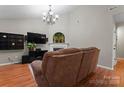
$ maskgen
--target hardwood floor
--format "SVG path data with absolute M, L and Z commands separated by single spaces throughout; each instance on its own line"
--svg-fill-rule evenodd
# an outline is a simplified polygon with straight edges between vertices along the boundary
M 120 81 L 119 86 L 123 86 L 124 88 L 124 59 L 120 59 L 122 60 L 118 60 L 118 62 L 116 66 L 114 68 L 115 75 L 119 76 L 120 77 Z
M 27 64 L 11 64 L 13 65 L 1 66 L 0 67 L 0 86 L 5 87 L 29 87 L 27 86 L 31 87 L 36 86 L 35 80 L 33 78 L 31 74 Z
M 108 70 L 103 68 L 97 67 L 96 72 L 81 82 L 79 86 L 84 87 L 111 87 L 124 86 L 124 60 L 118 60 L 118 62 L 116 66 L 115 65 L 114 70 Z M 0 66 L 0 86 L 3 87 L 33 87 L 37 86 L 35 81 L 32 76 L 28 66 L 28 64 L 12 64 L 14 65 Z
M 86 80 L 81 82 L 80 85 L 80 86 L 89 87 L 124 87 L 124 60 L 118 60 L 117 64 L 114 66 L 114 70 L 110 70 L 98 67 L 96 68 L 96 72 L 92 75 L 87 78 Z

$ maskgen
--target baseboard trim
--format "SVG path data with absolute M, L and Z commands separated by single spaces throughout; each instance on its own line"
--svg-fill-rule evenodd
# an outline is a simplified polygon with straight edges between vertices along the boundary
M 106 66 L 100 65 L 96 65 L 99 67 L 104 68 L 109 70 L 113 70 L 114 69 Z
M 12 63 L 4 63 L 0 64 L 0 66 L 8 65 L 13 64 L 19 63 L 20 62 L 16 62 Z
M 117 60 L 124 60 L 124 58 L 117 58 Z

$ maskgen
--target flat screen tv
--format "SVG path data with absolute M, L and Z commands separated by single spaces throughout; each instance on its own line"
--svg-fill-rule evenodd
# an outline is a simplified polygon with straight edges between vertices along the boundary
M 45 34 L 41 34 L 37 33 L 27 32 L 27 42 L 39 44 L 45 44 L 46 42 L 46 35 Z

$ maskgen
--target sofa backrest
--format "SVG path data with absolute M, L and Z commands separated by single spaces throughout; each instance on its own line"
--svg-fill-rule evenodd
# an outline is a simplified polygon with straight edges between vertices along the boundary
M 95 48 L 91 51 L 93 51 L 95 53 L 93 54 L 91 62 L 90 67 L 88 74 L 93 73 L 91 72 L 95 72 L 96 66 L 97 68 L 99 54 L 100 50 L 101 49 Z
M 44 57 L 43 60 L 42 67 L 43 73 L 45 76 L 48 82 L 49 82 L 49 86 L 74 86 L 76 83 L 77 78 L 79 71 L 83 55 L 82 51 L 79 49 L 74 48 L 70 48 L 68 49 L 61 49 L 57 51 L 51 52 L 47 52 Z
M 83 57 L 81 65 L 79 72 L 79 75 L 77 81 L 80 82 L 81 81 L 89 75 L 90 73 L 95 71 L 98 61 L 99 49 L 95 47 L 90 47 L 88 48 L 81 48 L 82 51 L 84 56 Z
M 100 51 L 99 49 L 94 47 L 89 47 L 91 48 L 83 48 L 79 49 L 75 48 L 61 49 L 57 51 L 49 52 L 46 53 L 43 58 L 42 68 L 42 72 L 46 78 L 49 84 L 49 86 L 70 86 L 75 85 L 76 82 L 80 82 L 81 81 L 85 78 L 91 73 L 95 71 L 98 61 L 99 51 Z

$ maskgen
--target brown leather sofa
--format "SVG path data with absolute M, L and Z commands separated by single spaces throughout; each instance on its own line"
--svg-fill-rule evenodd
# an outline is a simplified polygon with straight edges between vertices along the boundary
M 94 73 L 98 62 L 98 58 L 100 50 L 98 48 L 94 47 L 90 47 L 88 48 L 81 48 L 82 51 L 84 56 L 81 63 L 78 77 L 77 81 L 80 82 L 84 79 L 89 75 L 92 73 Z
M 31 66 L 33 70 L 35 79 L 39 87 L 40 86 L 57 86 L 61 87 L 70 86 L 75 86 L 85 78 L 92 72 L 94 72 L 98 61 L 99 49 L 98 49 L 94 47 L 90 48 L 80 49 L 75 48 L 61 49 L 57 51 L 49 52 L 48 52 L 44 55 L 42 63 L 41 61 L 35 61 L 31 63 Z

